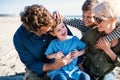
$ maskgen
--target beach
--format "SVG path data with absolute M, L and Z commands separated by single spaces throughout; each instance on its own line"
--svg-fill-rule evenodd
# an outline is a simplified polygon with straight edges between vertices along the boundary
M 24 66 L 21 62 L 17 53 L 13 45 L 13 35 L 18 27 L 19 27 L 21 23 L 19 17 L 0 17 L 0 80 L 14 80 L 12 79 L 18 80 L 22 80 L 23 78 L 22 73 L 24 73 Z M 20 74 L 22 75 L 19 75 Z
M 23 80 L 23 78 L 25 70 L 24 71 L 25 67 L 24 64 L 22 64 L 19 58 L 18 54 L 15 49 L 13 45 L 13 36 L 18 27 L 21 25 L 20 18 L 18 17 L 0 17 L 0 80 Z M 117 67 L 114 71 L 115 71 L 116 79 L 116 80 L 120 80 L 120 68 Z M 77 32 L 75 29 L 74 32 Z M 77 33 L 76 34 L 77 36 Z

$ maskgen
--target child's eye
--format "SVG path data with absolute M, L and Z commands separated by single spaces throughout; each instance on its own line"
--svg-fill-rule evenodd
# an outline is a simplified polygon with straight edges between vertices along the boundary
M 83 18 L 86 16 L 82 15 Z
M 61 29 L 57 30 L 57 32 L 61 31 L 59 30 Z
M 63 29 L 65 26 L 62 26 Z

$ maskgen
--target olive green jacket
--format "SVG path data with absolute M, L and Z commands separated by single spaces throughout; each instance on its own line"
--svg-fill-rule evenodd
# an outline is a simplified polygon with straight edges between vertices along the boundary
M 98 79 L 101 77 L 102 77 L 113 70 L 116 66 L 120 66 L 120 38 L 118 44 L 116 46 L 112 48 L 111 49 L 116 53 L 117 57 L 115 61 L 112 61 L 110 58 L 103 50 L 97 49 L 94 48 L 95 45 L 97 40 L 101 37 L 104 36 L 104 33 L 101 33 L 97 31 L 97 28 L 93 28 L 95 29 L 89 29 L 91 30 L 87 31 L 82 38 L 83 41 L 86 42 L 87 46 L 86 48 L 85 57 L 84 66 L 86 71 L 93 77 L 97 80 Z

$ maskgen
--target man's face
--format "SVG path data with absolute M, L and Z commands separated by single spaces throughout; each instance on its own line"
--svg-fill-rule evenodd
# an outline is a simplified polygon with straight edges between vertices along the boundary
M 39 28 L 37 32 L 31 31 L 32 32 L 39 36 L 40 36 L 47 33 L 48 31 L 52 30 L 52 27 L 43 27 L 45 26 L 41 27 L 40 30 Z

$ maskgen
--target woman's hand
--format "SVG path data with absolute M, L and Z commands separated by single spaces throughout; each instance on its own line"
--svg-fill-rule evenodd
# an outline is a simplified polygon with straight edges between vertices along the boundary
M 96 49 L 101 49 L 105 51 L 106 50 L 110 49 L 110 45 L 111 45 L 109 42 L 104 39 L 104 37 L 101 37 L 97 42 L 97 44 L 95 46 Z
M 110 47 L 111 47 L 111 43 L 110 43 L 107 41 L 102 37 L 103 38 L 101 38 L 98 40 L 96 45 L 95 46 L 96 49 L 100 49 L 104 50 L 105 53 L 114 61 L 115 60 L 117 55 L 112 51 Z

